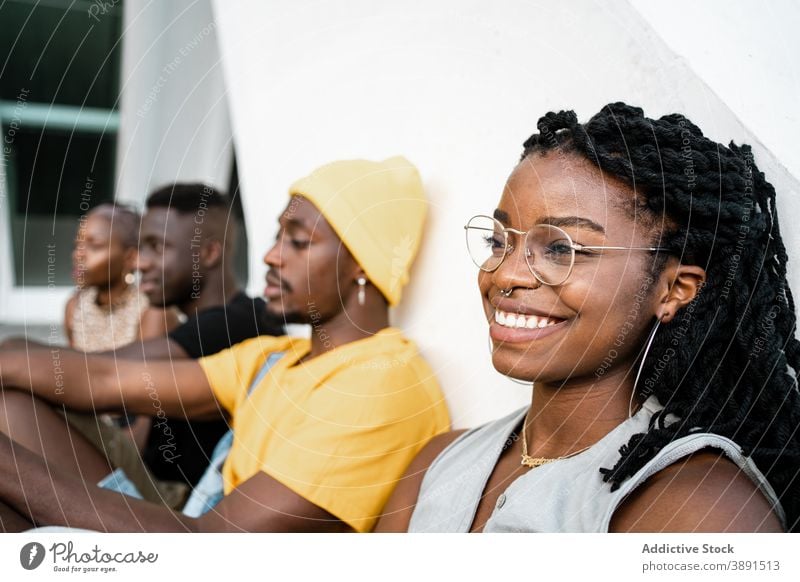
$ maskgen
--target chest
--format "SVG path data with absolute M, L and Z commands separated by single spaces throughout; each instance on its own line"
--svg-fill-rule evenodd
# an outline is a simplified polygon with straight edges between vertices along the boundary
M 244 398 L 236 409 L 234 416 L 234 428 L 238 439 L 263 441 L 274 433 L 289 433 L 307 419 L 309 411 L 314 405 L 314 395 L 318 386 L 312 382 L 304 381 L 295 374 L 278 372 L 268 374 L 249 395 Z
M 618 460 L 620 447 L 628 442 L 632 435 L 648 431 L 651 415 L 640 413 L 615 428 L 586 451 L 536 468 L 521 467 L 521 440 L 516 437 L 523 415 L 521 411 L 466 434 L 440 456 L 426 474 L 409 530 L 422 532 L 473 531 L 510 532 L 606 532 L 608 521 L 621 500 L 649 476 L 645 467 L 626 481 L 623 487 L 612 492 L 599 469 L 613 467 Z M 688 450 L 682 439 L 664 449 L 651 463 L 660 465 L 673 462 Z M 674 457 L 671 452 L 674 447 L 678 456 Z
M 438 501 L 426 497 L 420 512 L 420 518 L 414 525 L 420 531 L 518 532 L 557 531 L 600 531 L 600 523 L 607 508 L 615 504 L 620 493 L 611 493 L 607 485 L 603 483 L 599 469 L 603 462 L 600 457 L 603 452 L 614 453 L 601 448 L 534 468 L 521 465 L 522 452 L 521 441 L 512 434 L 507 441 L 514 441 L 497 456 L 484 455 L 487 451 L 475 451 L 473 447 L 464 447 L 466 459 L 448 466 L 440 466 L 428 487 L 428 491 L 436 491 L 459 474 L 463 479 L 462 484 L 450 496 L 450 506 L 458 510 L 445 515 L 434 507 Z M 425 511 L 431 511 L 432 518 L 426 524 Z
M 520 464 L 521 452 L 520 442 L 517 438 L 515 443 L 502 453 L 490 476 L 482 493 L 471 527 L 469 532 L 481 532 L 497 507 L 501 509 L 506 500 L 504 492 L 517 479 L 527 473 L 530 469 Z
M 235 435 L 225 466 L 229 478 L 235 485 L 241 483 L 258 471 L 264 459 L 269 457 L 270 453 L 285 444 L 288 438 L 302 428 L 302 424 L 307 421 L 315 386 L 307 382 L 297 382 L 291 373 L 273 369 L 257 385 L 237 406 L 233 415 L 232 426 Z
M 139 331 L 139 322 L 141 314 L 146 306 L 144 302 L 140 302 L 135 294 L 128 294 L 117 304 L 113 306 L 101 306 L 96 303 L 96 293 L 83 292 L 79 297 L 69 325 L 72 332 L 74 347 L 83 351 L 92 352 L 113 349 L 129 344 L 137 338 Z

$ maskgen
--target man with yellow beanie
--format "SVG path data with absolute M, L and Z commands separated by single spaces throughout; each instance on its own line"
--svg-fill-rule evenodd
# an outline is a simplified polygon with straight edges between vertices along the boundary
M 0 522 L 18 530 L 33 522 L 109 531 L 370 531 L 395 485 L 414 456 L 433 437 L 450 429 L 444 399 L 432 372 L 413 343 L 388 324 L 388 308 L 398 304 L 421 239 L 427 204 L 418 171 L 407 159 L 396 157 L 380 162 L 357 160 L 333 162 L 291 185 L 289 203 L 279 219 L 280 229 L 274 245 L 265 255 L 268 310 L 289 322 L 311 324 L 311 339 L 261 336 L 200 360 L 145 364 L 129 361 L 112 362 L 107 372 L 90 380 L 77 369 L 65 370 L 61 381 L 70 385 L 70 394 L 59 399 L 68 407 L 152 413 L 154 392 L 165 415 L 199 419 L 220 407 L 230 415 L 232 430 L 212 457 L 212 465 L 180 514 L 137 498 L 124 474 L 94 475 L 103 488 L 87 487 L 79 477 L 50 471 L 43 459 L 0 436 L 0 471 L 21 476 L 0 482 Z M 5 385 L 24 385 L 45 400 L 52 391 L 52 374 L 26 370 L 26 375 L 0 369 Z M 27 496 L 25 490 L 54 490 L 57 496 Z M 78 466 L 97 467 L 97 459 L 84 459 Z

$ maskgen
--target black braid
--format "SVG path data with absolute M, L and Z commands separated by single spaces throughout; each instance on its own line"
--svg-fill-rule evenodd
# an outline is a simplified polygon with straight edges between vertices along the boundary
M 774 189 L 754 163 L 749 145 L 726 147 L 704 137 L 700 129 L 679 113 L 654 120 L 645 117 L 641 109 L 621 103 L 608 104 L 585 124 L 579 124 L 574 111 L 550 112 L 538 121 L 539 132 L 525 141 L 523 157 L 556 149 L 580 155 L 633 187 L 652 216 L 666 215 L 672 222 L 657 244 L 668 248 L 686 264 L 701 265 L 707 272 L 707 282 L 695 300 L 659 329 L 645 361 L 637 390 L 639 399 L 655 394 L 665 408 L 653 417 L 649 432 L 635 435 L 620 450 L 620 458 L 614 467 L 600 469 L 613 490 L 640 469 L 666 444 L 694 432 L 712 432 L 735 440 L 763 471 L 781 500 L 790 530 L 800 530 L 800 395 L 796 374 L 800 366 L 800 342 L 795 338 L 796 320 L 793 298 L 786 279 L 787 254 L 779 231 Z M 667 423 L 668 414 L 674 414 L 680 421 Z

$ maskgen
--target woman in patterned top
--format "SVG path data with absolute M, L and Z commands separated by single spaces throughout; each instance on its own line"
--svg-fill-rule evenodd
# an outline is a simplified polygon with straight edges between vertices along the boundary
M 93 209 L 80 223 L 73 251 L 73 279 L 79 288 L 66 304 L 65 327 L 71 347 L 88 352 L 112 350 L 140 339 L 162 336 L 177 324 L 177 316 L 173 311 L 151 308 L 148 301 L 135 284 L 134 272 L 137 258 L 137 239 L 140 217 L 135 211 L 116 204 L 103 204 Z

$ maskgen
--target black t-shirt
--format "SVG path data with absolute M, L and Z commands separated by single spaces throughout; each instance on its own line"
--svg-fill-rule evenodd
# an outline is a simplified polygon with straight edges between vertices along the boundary
M 166 480 L 183 481 L 194 486 L 208 466 L 210 456 L 219 439 L 228 431 L 229 425 L 224 421 L 188 421 L 155 416 L 143 455 L 145 462 L 155 477 Z M 169 334 L 170 338 L 181 346 L 192 359 L 214 354 L 242 341 L 260 335 L 280 335 L 284 333 L 282 325 L 267 315 L 263 298 L 249 298 L 245 293 L 239 293 L 227 304 L 207 309 L 197 313 Z

